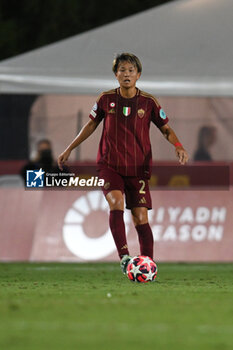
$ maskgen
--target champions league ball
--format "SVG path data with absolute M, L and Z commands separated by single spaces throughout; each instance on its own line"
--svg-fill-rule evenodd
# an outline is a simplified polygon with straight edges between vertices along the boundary
M 156 264 L 150 257 L 146 256 L 134 256 L 129 262 L 127 266 L 127 275 L 130 281 L 144 283 L 151 281 L 154 281 L 157 275 L 157 268 Z

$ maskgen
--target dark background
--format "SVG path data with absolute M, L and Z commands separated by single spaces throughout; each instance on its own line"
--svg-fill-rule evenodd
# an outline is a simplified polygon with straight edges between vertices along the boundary
M 128 0 L 120 1 L 96 0 L 0 0 L 0 61 L 69 37 L 142 11 L 174 0 Z M 0 160 L 19 159 L 27 159 L 29 156 L 29 142 L 28 138 L 29 118 L 29 112 L 32 104 L 38 96 L 36 95 L 22 95 L 0 94 Z
M 0 0 L 0 60 L 8 58 L 19 54 L 57 41 L 80 33 L 88 30 L 142 11 L 174 0 L 125 0 L 121 1 L 101 0 L 5 0 Z

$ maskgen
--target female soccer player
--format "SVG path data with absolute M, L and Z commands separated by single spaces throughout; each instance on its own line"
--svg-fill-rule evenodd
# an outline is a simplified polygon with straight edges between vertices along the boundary
M 133 221 L 138 235 L 141 255 L 148 256 L 153 259 L 153 235 L 148 220 L 148 209 L 151 209 L 151 198 L 148 183 L 151 173 L 152 156 L 149 132 L 151 121 L 155 124 L 170 143 L 175 146 L 175 151 L 180 163 L 185 164 L 188 159 L 188 155 L 172 129 L 168 124 L 168 118 L 156 99 L 151 95 L 140 90 L 136 86 L 136 82 L 140 78 L 142 67 L 140 60 L 134 55 L 130 53 L 122 53 L 114 59 L 112 69 L 121 87 L 102 93 L 98 98 L 90 113 L 90 119 L 77 136 L 62 154 L 58 157 L 58 164 L 61 170 L 64 164 L 68 159 L 72 150 L 89 137 L 103 120 L 103 129 L 98 151 L 97 164 L 100 178 L 104 180 L 103 192 L 109 205 L 110 211 L 109 224 L 121 262 L 121 267 L 124 274 L 130 258 L 126 239 L 125 226 L 123 219 L 124 205 L 124 193 L 126 201 L 126 208 L 131 210 Z

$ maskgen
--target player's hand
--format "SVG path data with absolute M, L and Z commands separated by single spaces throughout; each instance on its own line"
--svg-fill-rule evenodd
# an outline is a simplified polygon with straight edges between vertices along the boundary
M 64 164 L 68 159 L 70 155 L 71 151 L 69 150 L 65 150 L 64 152 L 59 155 L 57 163 L 58 163 L 58 166 L 61 171 L 63 170 L 63 166 Z
M 182 164 L 182 165 L 186 164 L 189 158 L 187 151 L 183 148 L 183 147 L 180 146 L 176 147 L 175 152 L 176 152 L 176 156 L 178 157 L 180 164 Z

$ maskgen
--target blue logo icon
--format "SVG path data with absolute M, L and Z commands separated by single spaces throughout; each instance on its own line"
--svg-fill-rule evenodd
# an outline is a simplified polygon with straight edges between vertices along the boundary
M 160 116 L 162 119 L 166 119 L 166 114 L 163 109 L 160 109 Z
M 44 172 L 41 167 L 40 170 L 27 170 L 26 183 L 26 187 L 31 188 L 40 188 L 44 186 L 44 176 L 45 172 Z

